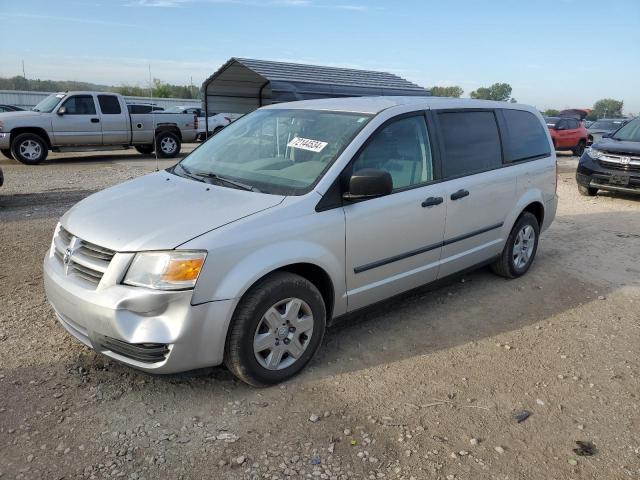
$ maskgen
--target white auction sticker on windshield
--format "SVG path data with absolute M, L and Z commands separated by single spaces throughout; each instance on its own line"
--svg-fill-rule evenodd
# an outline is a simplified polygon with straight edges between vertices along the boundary
M 316 152 L 316 153 L 322 151 L 329 143 L 316 140 L 303 138 L 299 137 L 296 137 L 287 144 L 289 147 L 301 149 Z

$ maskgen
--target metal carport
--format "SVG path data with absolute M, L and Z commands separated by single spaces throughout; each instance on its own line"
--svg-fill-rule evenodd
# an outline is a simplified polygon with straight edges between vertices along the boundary
M 398 76 L 384 72 L 350 69 L 240 58 L 233 57 L 203 83 L 205 117 L 208 131 L 208 116 L 215 113 L 227 112 L 232 113 L 248 113 L 262 106 L 276 103 L 299 100 L 336 97 L 371 96 L 391 95 L 424 96 L 430 95 L 429 91 Z

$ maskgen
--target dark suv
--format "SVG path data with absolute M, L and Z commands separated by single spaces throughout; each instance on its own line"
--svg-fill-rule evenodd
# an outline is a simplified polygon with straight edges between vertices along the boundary
M 640 116 L 620 128 L 613 133 L 607 134 L 600 140 L 587 149 L 580 159 L 576 175 L 579 192 L 583 195 L 594 196 L 599 189 L 620 192 L 640 194 Z

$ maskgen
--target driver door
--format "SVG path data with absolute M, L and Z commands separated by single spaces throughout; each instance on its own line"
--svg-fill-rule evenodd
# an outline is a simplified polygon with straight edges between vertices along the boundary
M 102 145 L 102 127 L 100 121 L 100 117 L 97 112 L 94 96 L 89 94 L 73 95 L 66 99 L 61 106 L 66 110 L 64 114 L 57 114 L 53 116 L 52 123 L 53 133 L 55 140 L 55 144 L 59 146 L 76 145 Z

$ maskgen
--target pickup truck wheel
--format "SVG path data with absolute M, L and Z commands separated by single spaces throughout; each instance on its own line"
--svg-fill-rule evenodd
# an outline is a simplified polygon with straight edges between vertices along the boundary
M 11 146 L 11 152 L 14 158 L 22 163 L 29 165 L 36 165 L 44 161 L 48 154 L 48 150 L 46 142 L 38 135 L 30 133 L 24 133 L 16 136 L 13 140 Z
M 596 188 L 580 185 L 578 185 L 578 190 L 581 196 L 593 196 L 597 195 L 598 189 Z
M 243 296 L 234 314 L 227 336 L 224 359 L 226 365 L 235 376 L 252 386 L 264 386 L 278 383 L 290 378 L 300 371 L 311 360 L 321 343 L 326 325 L 326 308 L 321 294 L 311 282 L 300 276 L 286 272 L 275 272 L 257 283 Z
M 513 279 L 521 276 L 525 274 L 533 262 L 537 251 L 539 232 L 539 226 L 537 218 L 531 213 L 524 211 L 516 222 L 508 237 L 502 253 L 498 259 L 491 266 L 494 273 L 503 277 Z
M 7 158 L 12 160 L 14 159 L 11 152 L 11 149 L 1 149 L 0 152 Z
M 154 147 L 151 143 L 150 145 L 137 145 L 133 147 L 141 154 L 147 155 L 152 153 L 154 151 Z
M 159 157 L 166 158 L 171 158 L 175 157 L 179 154 L 181 147 L 181 143 L 179 137 L 175 134 L 171 132 L 160 132 L 156 137 L 156 146 L 157 152 Z
M 586 144 L 585 140 L 580 140 L 579 144 L 574 148 L 572 150 L 573 155 L 576 156 L 581 157 L 584 152 Z

